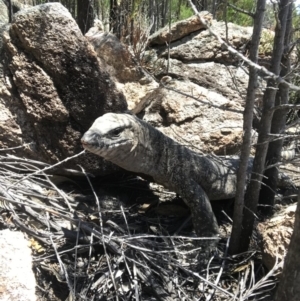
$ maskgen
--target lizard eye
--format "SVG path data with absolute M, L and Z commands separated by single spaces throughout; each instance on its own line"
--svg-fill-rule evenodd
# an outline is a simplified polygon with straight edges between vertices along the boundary
M 119 137 L 122 131 L 123 131 L 122 128 L 118 128 L 110 132 L 111 136 L 118 137 Z

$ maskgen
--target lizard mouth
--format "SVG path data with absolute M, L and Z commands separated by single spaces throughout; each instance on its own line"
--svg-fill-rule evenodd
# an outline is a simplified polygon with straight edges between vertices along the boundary
M 85 133 L 81 139 L 81 143 L 85 149 L 89 150 L 93 150 L 102 149 L 104 145 L 105 144 L 101 141 L 101 137 L 93 132 L 91 131 L 89 131 Z
M 81 139 L 81 143 L 85 149 L 87 149 L 96 148 L 97 146 L 91 143 L 86 141 L 86 140 Z
M 86 139 L 81 139 L 81 142 L 84 148 L 89 151 L 96 153 L 100 153 L 99 152 L 112 150 L 127 143 L 127 140 L 124 139 L 119 141 L 114 142 L 110 142 L 109 144 L 102 142 L 93 143 L 85 140 Z

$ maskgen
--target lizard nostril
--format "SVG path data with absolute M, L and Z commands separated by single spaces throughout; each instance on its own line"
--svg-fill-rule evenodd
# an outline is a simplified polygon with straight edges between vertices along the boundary
M 92 140 L 95 139 L 96 134 L 92 131 L 88 131 L 82 136 L 81 141 L 87 143 Z

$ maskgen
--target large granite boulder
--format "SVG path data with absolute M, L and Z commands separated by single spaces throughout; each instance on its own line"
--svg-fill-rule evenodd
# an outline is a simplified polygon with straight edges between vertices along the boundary
M 264 264 L 268 269 L 272 269 L 276 262 L 280 262 L 285 258 L 293 231 L 293 228 L 295 219 L 295 215 L 297 204 L 293 204 L 282 209 L 274 216 L 261 223 L 258 224 L 257 229 L 261 242 L 262 255 L 262 259 Z
M 0 24 L 4 24 L 8 22 L 8 11 L 7 7 L 4 2 L 5 1 L 0 0 Z
M 176 140 L 200 152 L 214 152 L 220 155 L 238 154 L 242 141 L 243 108 L 245 103 L 248 81 L 247 69 L 218 42 L 195 16 L 172 25 L 171 29 L 185 27 L 184 35 L 180 29 L 176 37 L 172 29 L 170 36 L 170 50 L 165 42 L 168 37 L 169 28 L 165 28 L 149 38 L 150 47 L 145 53 L 143 62 L 150 72 L 157 78 L 162 80 L 160 87 L 154 87 L 145 95 L 141 95 L 140 99 L 130 106 L 140 117 L 149 122 Z M 247 53 L 252 33 L 252 27 L 242 27 L 231 23 L 227 24 L 228 33 L 226 37 L 226 23 L 212 20 L 209 14 L 203 12 L 203 16 L 211 25 L 212 29 L 223 38 L 228 40 L 228 43 L 246 55 Z M 259 106 L 263 93 L 263 89 L 258 89 L 256 100 Z M 166 78 L 170 78 L 167 85 L 163 84 Z M 267 55 L 262 54 L 265 60 Z M 197 23 L 198 28 L 193 27 Z
M 32 269 L 33 269 L 31 251 L 29 247 L 28 241 L 21 232 L 13 231 L 9 229 L 0 230 L 0 284 L 0 300 L 12 300 L 35 301 L 38 299 L 36 295 L 36 281 Z
M 67 10 L 60 3 L 49 3 L 23 10 L 16 14 L 11 25 L 2 28 L 0 88 L 0 148 L 15 147 L 25 144 L 29 146 L 13 151 L 19 155 L 50 163 L 54 163 L 80 152 L 82 149 L 80 139 L 83 134 L 97 117 L 109 111 L 120 112 L 127 110 L 127 105 L 124 95 L 117 89 L 114 81 L 106 70 L 104 64 L 97 56 L 93 48 L 82 34 L 75 21 Z M 79 163 L 89 170 L 101 172 L 103 168 L 101 159 L 96 156 L 86 155 L 68 163 L 68 166 L 74 167 Z
M 241 143 L 243 119 L 243 109 L 241 104 L 235 101 L 232 101 L 221 94 L 210 90 L 189 81 L 180 81 L 167 76 L 162 78 L 160 87 L 147 94 L 133 110 L 140 117 L 180 143 L 198 152 L 208 153 L 213 152 L 220 155 L 233 154 L 237 152 Z
M 166 43 L 172 42 L 180 39 L 187 36 L 191 33 L 196 32 L 200 32 L 198 31 L 203 30 L 207 27 L 199 20 L 199 18 L 195 15 L 187 19 L 172 23 L 170 29 L 168 25 L 151 35 L 148 40 L 148 46 L 162 45 L 166 45 Z M 209 23 L 212 21 L 212 15 L 209 13 L 204 11 L 200 13 L 205 20 L 205 21 Z
M 120 83 L 133 82 L 137 82 L 142 79 L 145 75 L 143 71 L 134 61 L 134 59 L 129 50 L 116 36 L 110 33 L 101 32 L 97 32 L 93 34 L 86 34 L 86 36 L 89 41 L 93 46 L 97 54 L 109 67 L 110 72 Z

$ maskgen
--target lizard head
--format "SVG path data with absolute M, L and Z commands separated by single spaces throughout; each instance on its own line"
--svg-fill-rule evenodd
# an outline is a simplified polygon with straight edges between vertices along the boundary
M 133 116 L 126 114 L 108 113 L 98 118 L 97 118 L 88 131 L 83 136 L 81 140 L 83 147 L 87 150 L 117 164 L 116 160 L 121 159 L 125 155 L 133 151 L 137 145 L 138 138 L 137 129 L 137 125 Z

